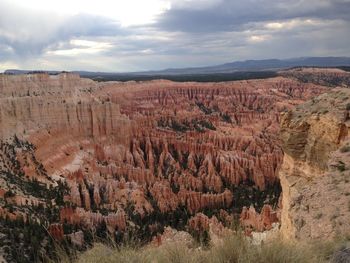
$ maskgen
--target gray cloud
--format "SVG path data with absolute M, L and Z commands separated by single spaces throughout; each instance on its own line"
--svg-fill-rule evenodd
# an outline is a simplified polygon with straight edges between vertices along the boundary
M 159 16 L 153 24 L 129 27 L 121 27 L 119 23 L 110 18 L 83 14 L 72 16 L 64 16 L 53 13 L 42 13 L 17 7 L 10 4 L 0 3 L 0 61 L 4 64 L 14 64 L 19 67 L 48 69 L 124 71 L 133 71 L 164 68 L 212 65 L 237 60 L 271 58 L 284 58 L 302 56 L 350 56 L 350 0 L 299 0 L 294 2 L 285 0 L 250 0 L 242 1 L 220 0 L 182 1 L 173 1 L 172 8 Z M 84 42 L 75 42 L 71 40 L 80 40 L 96 43 L 96 47 L 84 46 Z
M 29 57 L 39 55 L 49 46 L 54 45 L 62 41 L 66 41 L 72 38 L 86 36 L 94 37 L 127 34 L 114 20 L 101 17 L 81 14 L 73 16 L 62 16 L 55 14 L 43 14 L 39 12 L 12 6 L 7 3 L 0 3 L 1 16 L 0 17 L 0 43 L 8 46 L 12 48 L 17 56 L 22 57 Z
M 297 18 L 303 18 L 340 19 L 350 20 L 350 1 L 332 0 L 301 0 L 297 1 L 279 0 L 250 0 L 240 1 L 222 0 L 210 8 L 206 9 L 188 9 L 176 8 L 172 9 L 158 17 L 157 27 L 163 30 L 190 32 L 200 32 L 204 33 L 218 31 L 239 31 L 251 27 L 252 23 L 276 20 L 281 20 Z

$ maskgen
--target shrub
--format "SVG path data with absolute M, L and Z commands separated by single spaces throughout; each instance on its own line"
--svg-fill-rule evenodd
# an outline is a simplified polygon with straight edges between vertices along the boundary
M 226 114 L 224 114 L 221 116 L 223 121 L 228 123 L 232 123 L 232 121 L 230 115 L 229 115 L 225 113 Z
M 346 145 L 340 148 L 340 152 L 344 153 L 345 152 L 350 152 L 350 146 L 348 145 Z
M 321 212 L 319 213 L 315 216 L 315 219 L 320 219 L 323 215 Z
M 338 164 L 336 166 L 338 170 L 342 172 L 346 170 L 345 163 L 341 161 L 338 161 Z
M 216 127 L 209 121 L 203 120 L 199 122 L 199 124 L 208 129 L 212 130 L 216 130 Z
M 282 263 L 321 263 L 326 262 L 340 251 L 346 242 L 346 240 L 342 239 L 326 242 L 313 242 L 309 244 L 303 243 L 287 243 L 278 238 L 258 245 L 253 244 L 251 241 L 242 235 L 230 235 L 223 240 L 223 242 L 215 246 L 209 247 L 206 249 L 202 247 L 196 248 L 189 248 L 180 243 L 174 243 L 163 245 L 159 247 L 151 247 L 135 248 L 131 247 L 111 248 L 101 244 L 95 244 L 94 248 L 82 254 L 77 261 L 86 263 L 93 262 L 113 262 L 172 263 L 228 263 Z
M 15 192 L 14 194 L 10 189 L 9 191 L 7 191 L 4 195 L 5 198 L 10 198 L 15 196 Z

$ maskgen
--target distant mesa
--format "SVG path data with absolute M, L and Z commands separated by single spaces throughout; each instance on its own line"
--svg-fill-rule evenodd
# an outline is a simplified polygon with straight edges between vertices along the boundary
M 135 72 L 101 72 L 79 71 L 73 71 L 83 77 L 116 77 L 149 76 L 163 76 L 174 75 L 221 74 L 225 74 L 237 72 L 273 71 L 296 67 L 322 67 L 326 68 L 333 67 L 350 67 L 350 57 L 302 57 L 304 58 L 280 59 L 249 60 L 243 61 L 239 61 L 218 65 L 201 67 L 179 68 L 173 68 L 162 70 Z M 4 72 L 6 74 L 24 74 L 40 72 L 46 72 L 49 74 L 58 74 L 63 71 L 27 70 L 23 70 L 9 69 Z

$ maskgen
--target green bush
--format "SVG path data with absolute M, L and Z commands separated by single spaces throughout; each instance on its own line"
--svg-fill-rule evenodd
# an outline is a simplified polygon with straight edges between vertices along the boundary
M 340 150 L 342 153 L 346 152 L 350 152 L 350 146 L 348 145 L 346 145 L 342 147 L 341 146 Z
M 345 163 L 341 161 L 338 161 L 338 164 L 336 166 L 338 170 L 342 172 L 346 170 Z

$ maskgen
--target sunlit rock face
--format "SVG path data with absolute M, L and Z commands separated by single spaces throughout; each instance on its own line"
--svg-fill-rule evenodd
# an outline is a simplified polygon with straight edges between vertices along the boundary
M 337 88 L 330 92 L 315 98 L 287 113 L 282 117 L 281 126 L 281 136 L 283 149 L 285 153 L 282 169 L 280 171 L 280 176 L 283 194 L 282 202 L 281 227 L 281 233 L 287 239 L 329 239 L 341 235 L 349 234 L 349 227 L 348 223 L 350 219 L 348 194 L 349 186 L 349 154 L 350 150 L 349 141 L 349 127 L 350 93 L 349 89 Z
M 198 218 L 215 218 L 215 225 L 229 225 L 234 217 L 241 213 L 243 206 L 254 206 L 259 216 L 248 210 L 243 218 L 251 221 L 257 230 L 268 228 L 274 211 L 271 207 L 261 210 L 264 204 L 277 205 L 280 193 L 279 172 L 284 157 L 278 135 L 280 114 L 325 91 L 327 88 L 281 77 L 263 80 L 254 80 L 219 83 L 179 83 L 161 80 L 142 82 L 113 82 L 99 83 L 67 73 L 54 76 L 43 74 L 12 76 L 0 75 L 0 150 L 2 175 L 1 188 L 7 202 L 12 202 L 16 209 L 4 207 L 1 213 L 13 216 L 27 216 L 29 210 L 25 208 L 29 203 L 41 208 L 31 215 L 48 225 L 55 224 L 49 229 L 59 239 L 63 234 L 81 245 L 82 230 L 85 236 L 90 228 L 98 234 L 109 232 L 120 240 L 125 232 L 132 230 L 142 238 L 149 238 L 163 231 L 165 225 L 179 230 L 191 228 Z M 195 217 L 199 213 L 204 216 Z
M 261 232 L 271 230 L 272 228 L 274 223 L 276 223 L 280 221 L 280 212 L 273 211 L 272 207 L 269 205 L 264 205 L 262 209 L 260 215 L 252 206 L 248 208 L 246 207 L 243 208 L 240 217 L 240 222 L 243 227 L 248 235 L 253 230 Z

